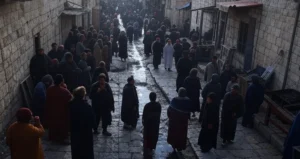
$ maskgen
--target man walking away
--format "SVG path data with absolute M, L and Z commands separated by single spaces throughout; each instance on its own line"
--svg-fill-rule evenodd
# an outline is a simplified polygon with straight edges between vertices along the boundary
M 152 92 L 149 94 L 150 102 L 145 105 L 143 112 L 142 122 L 144 127 L 143 135 L 144 137 L 144 147 L 145 151 L 151 150 L 155 150 L 159 135 L 159 130 L 161 111 L 161 106 L 159 102 L 156 102 L 156 93 Z
M 237 85 L 233 85 L 231 89 L 231 92 L 229 92 L 225 95 L 223 103 L 221 118 L 221 137 L 223 140 L 222 146 L 223 145 L 224 145 L 228 142 L 234 142 L 234 140 L 237 124 L 237 119 L 242 116 L 243 102 L 243 98 L 239 93 L 239 86 Z
M 138 117 L 139 119 L 139 101 L 135 85 L 134 86 L 135 82 L 133 76 L 132 76 L 127 79 L 127 81 L 128 83 L 124 86 L 123 91 L 122 103 L 121 110 L 121 118 L 124 123 L 124 128 L 127 129 L 131 129 L 136 128 Z

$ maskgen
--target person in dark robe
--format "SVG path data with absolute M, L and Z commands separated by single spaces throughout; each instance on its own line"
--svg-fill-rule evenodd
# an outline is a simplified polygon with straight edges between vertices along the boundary
M 50 58 L 44 53 L 44 49 L 38 49 L 37 52 L 37 54 L 31 58 L 29 67 L 30 71 L 30 75 L 33 81 L 35 86 L 38 82 L 40 82 L 43 77 L 49 73 L 49 68 L 50 68 L 52 63 Z
M 200 95 L 200 90 L 202 89 L 201 85 L 200 80 L 197 76 L 198 74 L 198 70 L 195 68 L 194 68 L 190 71 L 190 75 L 184 80 L 184 84 L 183 85 L 187 92 L 187 97 L 191 100 L 193 109 L 193 117 L 195 117 L 195 112 L 200 112 L 200 99 L 199 101 Z
M 92 53 L 94 52 L 94 48 L 96 41 L 97 43 L 98 37 L 97 33 L 98 32 L 94 33 L 91 40 L 89 41 L 87 49 L 88 47 L 89 51 L 90 49 Z
M 55 78 L 54 83 L 55 84 L 47 89 L 47 93 L 45 109 L 45 114 L 44 112 L 45 118 L 45 126 L 48 127 L 49 131 L 49 140 L 52 141 L 65 144 L 68 137 L 70 120 L 69 115 L 69 110 L 68 103 L 72 98 L 72 94 L 65 88 L 64 83 L 64 79 L 62 75 L 58 74 Z
M 127 45 L 128 41 L 126 35 L 124 31 L 123 30 L 120 34 L 119 38 L 118 36 L 119 48 L 119 56 L 121 59 L 122 62 L 124 60 L 125 62 L 128 57 Z
M 48 53 L 48 56 L 52 59 L 58 58 L 56 57 L 57 55 L 57 51 L 58 47 L 57 43 L 52 43 L 51 45 L 51 49 Z
M 114 36 L 111 36 L 112 44 L 112 56 L 118 57 L 116 56 L 118 56 L 119 49 L 118 42 L 117 44 L 118 39 L 116 40 L 112 37 Z
M 237 85 L 233 85 L 235 86 L 232 86 L 231 92 L 226 93 L 225 97 L 224 97 L 222 110 L 221 117 L 221 137 L 223 140 L 222 145 L 224 145 L 229 142 L 233 143 L 234 141 L 238 118 L 242 116 L 243 104 L 243 98 L 239 93 L 239 86 Z
M 71 48 L 70 52 L 73 56 L 73 59 L 75 63 L 78 63 L 80 60 L 80 55 L 79 57 L 76 53 L 76 49 L 75 45 L 72 45 Z M 64 59 L 61 60 L 64 61 Z M 61 62 L 61 61 L 60 60 L 60 62 Z
M 201 129 L 198 140 L 198 144 L 200 147 L 202 152 L 208 152 L 212 149 L 210 148 L 215 148 L 216 150 L 217 144 L 217 137 L 219 126 L 219 109 L 218 98 L 216 94 L 215 93 L 211 93 L 207 95 L 206 100 L 206 104 L 204 105 L 203 112 L 203 121 L 201 125 Z
M 190 99 L 186 96 L 186 91 L 183 87 L 178 90 L 178 97 L 173 98 L 167 111 L 168 119 L 169 117 L 169 124 L 167 142 L 172 146 L 174 150 L 181 151 L 186 149 L 187 141 L 188 121 L 190 117 L 190 112 L 192 111 L 192 107 Z
M 124 123 L 124 129 L 128 129 L 130 130 L 136 128 L 137 123 L 139 116 L 139 101 L 136 89 L 134 77 L 132 76 L 127 79 L 127 81 L 128 83 L 124 86 L 123 91 L 122 103 L 121 110 L 121 119 Z
M 164 31 L 160 28 L 156 31 L 157 36 L 158 35 L 160 39 L 162 44 L 165 45 L 166 41 L 165 43 L 165 35 Z
M 78 66 L 82 71 L 79 75 L 78 81 L 79 85 L 80 86 L 84 86 L 88 92 L 91 84 L 91 76 L 90 72 L 91 68 L 90 65 L 89 67 L 86 61 L 87 59 L 87 53 L 82 53 L 81 58 L 81 59 L 78 64 Z
M 104 73 L 106 77 L 105 80 L 108 84 L 109 80 L 109 76 L 107 70 L 106 72 L 105 63 L 106 62 L 102 61 L 99 63 L 99 67 L 96 68 L 93 75 L 92 82 L 93 83 L 97 82 L 98 80 L 99 75 L 103 73 L 103 75 Z
M 223 98 L 226 93 L 226 90 L 228 82 L 231 80 L 232 73 L 233 75 L 234 73 L 231 68 L 229 64 L 226 64 L 225 66 L 225 70 L 221 73 L 220 77 L 220 81 L 222 88 L 222 96 Z
M 199 122 L 201 123 L 203 119 L 203 110 L 205 106 L 207 97 L 209 93 L 215 93 L 216 95 L 215 103 L 219 105 L 217 106 L 220 106 L 221 100 L 222 99 L 221 92 L 222 91 L 221 86 L 219 79 L 219 75 L 217 74 L 213 74 L 211 80 L 208 84 L 206 84 L 201 93 L 202 97 L 203 97 L 203 101 L 202 106 L 200 111 Z
M 130 43 L 132 43 L 133 39 L 134 29 L 132 25 L 128 25 L 126 30 L 127 36 L 129 40 Z
M 74 98 L 69 102 L 70 114 L 70 131 L 71 147 L 72 159 L 94 159 L 93 137 L 93 129 L 95 125 L 93 110 L 92 108 L 85 99 L 86 93 L 86 89 L 82 86 L 75 89 L 73 94 Z
M 103 60 L 106 62 L 107 71 L 110 71 L 110 65 L 112 62 L 112 44 L 109 37 L 107 36 L 105 36 L 104 39 L 104 45 L 108 46 L 107 47 L 107 61 Z
M 55 76 L 59 73 L 59 61 L 57 59 L 53 59 L 52 61 L 51 59 L 52 64 L 49 69 L 49 73 L 52 77 L 54 80 Z
M 173 44 L 175 43 L 178 38 L 177 33 L 177 31 L 172 31 L 170 35 L 170 38 Z
M 285 140 L 284 146 L 283 159 L 294 159 L 292 155 L 293 155 L 293 147 L 295 147 L 300 146 L 300 134 L 299 136 L 300 128 L 300 111 L 296 117 L 295 117 L 293 122 L 291 126 L 288 134 Z
M 188 40 L 184 38 L 182 41 L 183 51 L 189 51 L 191 46 L 187 41 Z
M 252 76 L 252 84 L 248 87 L 245 98 L 245 112 L 243 118 L 242 124 L 244 127 L 248 127 L 247 126 L 251 128 L 253 127 L 253 115 L 257 113 L 258 113 L 260 107 L 263 102 L 264 98 L 264 90 L 263 86 L 259 83 L 259 78 L 261 77 L 256 76 Z
M 177 39 L 175 44 L 173 46 L 174 50 L 174 54 L 175 64 L 176 66 L 177 64 L 179 60 L 179 59 L 183 57 L 183 47 L 180 43 L 180 41 L 181 40 Z
M 86 48 L 85 47 L 83 43 L 85 40 L 85 36 L 83 34 L 79 34 L 79 40 L 76 45 L 76 52 L 77 56 L 81 57 L 80 56 L 82 52 L 83 53 Z
M 159 130 L 161 111 L 161 106 L 159 102 L 156 102 L 156 93 L 152 92 L 149 94 L 150 102 L 145 105 L 143 112 L 142 122 L 144 127 L 143 135 L 144 139 L 144 143 L 143 144 L 144 148 L 146 151 L 151 150 L 155 150 L 159 135 Z
M 201 50 L 200 47 L 198 47 L 197 41 L 196 43 L 194 40 L 193 45 L 190 49 L 190 55 L 189 55 L 194 64 L 194 67 L 197 67 L 197 59 L 198 59 L 202 58 L 200 57 L 201 53 L 200 54 Z
M 66 50 L 70 52 L 71 50 L 72 45 L 75 45 L 76 44 L 76 40 L 75 42 L 73 38 L 73 33 L 74 32 L 70 31 L 66 40 L 65 41 L 64 46 Z
M 151 46 L 153 42 L 154 38 L 153 40 L 153 36 L 152 36 L 150 31 L 147 31 L 145 36 L 143 40 L 144 48 L 144 54 L 145 52 L 146 56 L 149 56 L 151 52 Z
M 107 130 L 107 128 L 110 124 L 111 126 L 112 118 L 111 112 L 114 112 L 115 109 L 114 104 L 114 99 L 113 95 L 112 90 L 109 84 L 105 82 L 106 77 L 105 74 L 100 74 L 97 82 L 92 85 L 91 90 L 90 96 L 89 96 L 92 101 L 92 105 L 95 116 L 95 119 L 96 123 L 94 129 L 94 133 L 99 135 L 98 128 L 99 125 L 101 119 L 102 121 L 102 134 L 105 136 L 109 136 L 113 135 Z
M 40 118 L 41 123 L 45 122 L 44 121 L 44 111 L 46 100 L 46 94 L 47 88 L 48 88 L 52 85 L 53 81 L 53 80 L 52 76 L 48 74 L 43 77 L 41 82 L 40 82 L 35 86 L 33 94 L 32 107 L 31 106 L 32 110 L 34 116 L 39 116 Z
M 183 54 L 183 58 L 181 58 L 178 62 L 176 66 L 177 72 L 178 73 L 176 81 L 176 90 L 177 92 L 179 88 L 183 86 L 184 82 L 184 80 L 188 77 L 190 72 L 193 67 L 191 60 L 188 57 L 188 51 L 184 51 Z
M 163 51 L 163 47 L 164 47 L 160 41 L 160 39 L 161 38 L 157 37 L 155 42 L 153 42 L 152 47 L 153 59 L 153 63 L 154 69 L 158 69 L 158 67 L 161 63 L 161 60 Z
M 96 60 L 94 56 L 92 55 L 91 50 L 86 50 L 87 56 L 87 60 L 86 58 L 87 65 L 91 67 L 90 73 L 93 74 L 96 68 Z
M 59 70 L 62 75 L 63 75 L 64 79 L 64 81 L 68 87 L 69 90 L 72 91 L 78 86 L 78 77 L 79 75 L 82 71 L 73 60 L 73 57 L 71 53 L 66 53 L 65 56 L 65 61 L 60 63 Z
M 87 34 L 86 38 L 83 43 L 85 47 L 85 48 L 89 48 L 89 42 L 92 40 L 93 36 L 92 32 L 89 31 Z
M 61 61 L 63 59 L 64 55 L 66 52 L 66 50 L 65 50 L 63 45 L 59 45 L 56 53 L 58 54 L 56 54 L 54 59 L 58 59 L 58 61 Z

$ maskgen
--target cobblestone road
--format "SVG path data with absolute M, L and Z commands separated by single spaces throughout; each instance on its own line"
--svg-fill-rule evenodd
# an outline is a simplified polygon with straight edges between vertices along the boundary
M 260 135 L 255 130 L 247 128 L 242 127 L 241 123 L 241 119 L 239 119 L 237 129 L 235 140 L 235 143 L 228 145 L 224 147 L 221 146 L 221 139 L 218 133 L 218 140 L 217 149 L 212 150 L 208 153 L 202 153 L 197 143 L 200 130 L 201 130 L 201 126 L 196 118 L 192 118 L 189 123 L 188 137 L 192 147 L 196 154 L 198 158 L 209 159 L 217 159 L 226 158 L 231 159 L 240 158 L 244 158 L 271 159 L 282 159 L 281 153 L 270 144 Z M 153 77 L 160 88 L 164 94 L 170 100 L 178 95 L 175 90 L 176 86 L 176 78 L 177 74 L 176 71 L 170 72 L 165 71 L 164 66 L 160 64 L 159 70 L 154 70 L 153 65 L 149 63 L 148 67 Z M 203 74 L 199 73 L 199 77 L 203 80 Z M 201 81 L 202 87 L 204 87 L 206 83 L 203 81 Z M 175 67 L 172 68 L 175 70 Z M 196 116 L 198 117 L 198 113 Z M 202 104 L 202 97 L 201 102 Z
M 121 108 L 122 92 L 123 86 L 127 83 L 127 79 L 130 75 L 134 75 L 136 82 L 137 90 L 140 103 L 139 111 L 141 116 L 145 104 L 149 102 L 148 96 L 151 91 L 157 92 L 158 99 L 162 106 L 162 110 L 160 128 L 159 138 L 156 149 L 152 158 L 158 159 L 171 158 L 177 158 L 177 155 L 172 153 L 173 149 L 167 142 L 167 128 L 168 130 L 167 121 L 168 123 L 167 116 L 168 101 L 157 86 L 151 75 L 149 70 L 146 67 L 150 58 L 145 58 L 143 54 L 143 48 L 142 39 L 140 39 L 131 44 L 129 44 L 128 49 L 129 58 L 126 62 L 122 62 L 118 57 L 113 57 L 113 62 L 111 72 L 109 73 L 110 79 L 110 84 L 112 88 L 114 96 L 116 109 L 113 115 L 113 120 L 112 124 L 107 130 L 112 133 L 112 137 L 106 137 L 101 134 L 94 136 L 94 145 L 95 159 L 143 159 L 143 144 L 142 146 L 143 138 L 142 133 L 143 127 L 140 118 L 136 130 L 132 131 L 123 130 L 123 123 L 120 118 Z M 71 150 L 70 145 L 60 145 L 47 141 L 47 133 L 42 141 L 46 159 L 71 159 Z M 196 157 L 192 147 L 189 145 L 187 149 L 181 153 L 181 157 L 188 159 L 195 159 Z M 121 25 L 121 30 L 125 30 L 124 29 Z M 6 159 L 10 159 L 10 157 L 6 157 Z M 7 154 L 9 152 L 3 152 Z

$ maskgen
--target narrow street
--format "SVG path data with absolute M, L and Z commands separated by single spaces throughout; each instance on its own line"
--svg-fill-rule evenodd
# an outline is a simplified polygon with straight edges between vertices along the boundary
M 143 137 L 142 132 L 143 130 L 142 121 L 141 121 L 144 105 L 149 102 L 149 93 L 153 91 L 157 93 L 158 100 L 162 106 L 161 122 L 160 127 L 159 139 L 153 158 L 158 159 L 168 158 L 173 159 L 177 159 L 178 155 L 186 159 L 192 159 L 196 158 L 191 146 L 189 145 L 187 149 L 180 154 L 172 154 L 173 149 L 167 142 L 167 133 L 168 129 L 167 122 L 167 115 L 168 101 L 158 87 L 146 66 L 152 61 L 152 57 L 145 58 L 143 54 L 144 46 L 142 42 L 142 38 L 136 41 L 128 45 L 128 51 L 129 57 L 126 62 L 122 62 L 120 58 L 116 57 L 113 57 L 113 62 L 111 72 L 109 72 L 110 78 L 110 84 L 114 93 L 115 105 L 116 110 L 113 114 L 113 120 L 112 125 L 107 129 L 112 133 L 112 137 L 106 137 L 101 134 L 94 136 L 94 145 L 95 159 L 143 159 Z M 132 131 L 123 130 L 123 123 L 120 118 L 121 116 L 122 89 L 127 82 L 127 78 L 131 75 L 133 75 L 135 79 L 140 103 L 139 107 L 140 117 L 136 130 Z M 45 151 L 46 159 L 71 159 L 71 150 L 70 145 L 60 145 L 52 143 L 47 140 L 47 133 L 43 139 L 43 147 Z M 124 30 L 122 22 L 119 29 Z

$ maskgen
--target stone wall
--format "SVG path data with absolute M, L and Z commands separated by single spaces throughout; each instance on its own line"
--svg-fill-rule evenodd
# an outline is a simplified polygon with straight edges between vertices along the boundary
M 35 54 L 34 37 L 38 32 L 40 35 L 41 46 L 47 53 L 50 49 L 51 43 L 55 42 L 60 43 L 64 40 L 61 39 L 60 20 L 59 16 L 64 9 L 64 4 L 65 0 L 31 0 L 33 1 L 17 2 L 13 2 L 8 4 L 0 5 L 0 80 L 0 84 L 1 88 L 0 93 L 0 132 L 4 129 L 14 116 L 16 111 L 22 104 L 22 99 L 19 86 L 22 80 L 29 75 L 29 64 L 31 57 Z
M 253 52 L 252 67 L 254 68 L 258 65 L 265 67 L 270 66 L 275 66 L 275 75 L 273 83 L 273 89 L 281 89 L 284 78 L 284 74 L 286 66 L 288 53 L 292 35 L 293 28 L 296 16 L 297 3 L 292 0 L 249 0 L 252 1 L 263 3 L 263 7 L 259 8 L 253 8 L 247 11 L 239 11 L 232 9 L 230 9 L 227 23 L 225 39 L 225 44 L 229 47 L 237 47 L 239 27 L 241 21 L 248 22 L 251 17 L 256 18 L 256 26 Z M 289 70 L 287 84 L 287 88 L 292 88 L 300 90 L 300 84 L 299 80 L 300 70 L 300 25 L 298 25 L 295 41 L 293 48 L 293 52 L 291 60 L 291 64 Z M 192 9 L 202 8 L 214 5 L 215 0 L 192 0 Z M 201 10 L 192 12 L 191 30 L 201 25 L 200 24 Z M 244 62 L 244 54 L 236 53 L 234 57 L 233 65 L 239 68 L 243 68 Z M 203 27 L 203 33 L 211 27 L 211 18 L 204 14 Z M 234 1 L 232 0 L 217 0 L 217 2 L 230 1 Z M 279 55 L 280 50 L 284 51 L 284 55 Z M 196 24 L 197 15 L 198 11 L 198 19 Z
M 237 46 L 239 26 L 240 21 L 248 22 L 250 16 L 251 17 L 256 18 L 256 28 L 254 41 L 253 58 L 253 63 L 252 67 L 259 65 L 264 67 L 271 66 L 275 66 L 275 77 L 273 83 L 273 89 L 281 89 L 283 82 L 289 48 L 292 36 L 292 33 L 296 15 L 296 10 L 297 4 L 292 0 L 284 0 L 274 1 L 262 0 L 264 1 L 256 0 L 263 3 L 263 7 L 250 9 L 250 11 L 242 14 L 233 10 L 230 10 L 225 39 L 225 45 L 230 46 Z M 299 68 L 300 56 L 300 34 L 297 30 L 293 51 L 287 82 L 287 88 L 291 88 L 300 90 L 299 75 L 300 75 Z M 234 66 L 242 68 L 244 59 L 243 55 L 239 53 L 235 53 Z M 280 50 L 284 51 L 283 55 L 279 54 Z
M 173 26 L 173 24 L 174 24 L 180 28 L 182 28 L 185 20 L 188 18 L 190 18 L 190 11 L 188 10 L 180 10 L 180 11 L 175 8 L 180 7 L 184 5 L 189 2 L 191 1 L 189 0 L 168 0 L 166 1 L 165 12 L 165 17 L 169 18 Z

